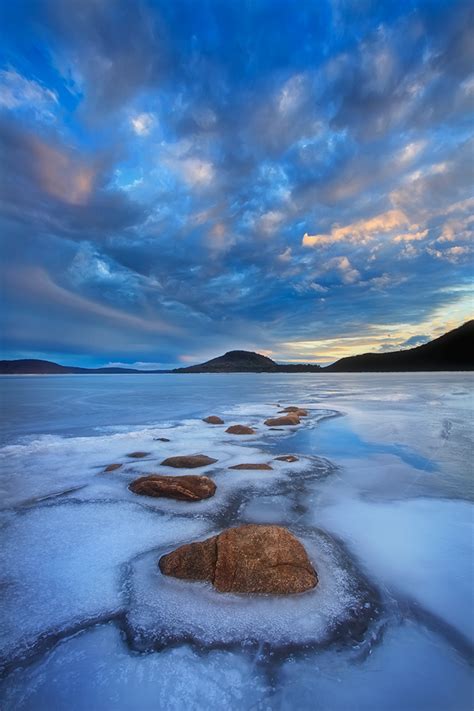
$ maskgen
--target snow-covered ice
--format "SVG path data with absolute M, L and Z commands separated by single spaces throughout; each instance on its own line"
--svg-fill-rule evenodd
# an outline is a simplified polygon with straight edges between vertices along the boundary
M 0 690 L 1 709 L 96 711 L 140 709 L 317 709 L 321 711 L 470 711 L 474 701 L 469 664 L 473 658 L 473 577 L 472 376 L 463 373 L 435 374 L 274 374 L 27 377 L 0 378 L 8 420 L 2 428 L 0 536 L 0 648 L 5 670 Z M 223 595 L 205 583 L 193 583 L 162 576 L 157 566 L 160 555 L 186 542 L 204 539 L 226 528 L 248 522 L 286 524 L 303 542 L 320 575 L 319 587 L 302 595 L 288 597 Z M 166 456 L 204 453 L 219 461 L 192 473 L 209 475 L 217 484 L 215 497 L 195 503 L 136 496 L 127 487 L 134 478 L 150 473 L 185 473 L 159 464 Z M 277 404 L 305 406 L 310 413 L 299 428 L 269 429 L 262 422 L 279 411 Z M 249 424 L 258 432 L 241 438 L 224 432 L 230 424 Z M 269 462 L 272 471 L 230 470 L 232 464 Z M 225 426 L 209 426 L 201 420 L 212 413 L 225 419 Z M 300 458 L 293 463 L 275 461 L 276 455 L 292 453 Z M 149 453 L 144 459 L 130 459 L 126 454 L 139 450 Z M 116 472 L 104 473 L 106 464 L 123 464 Z

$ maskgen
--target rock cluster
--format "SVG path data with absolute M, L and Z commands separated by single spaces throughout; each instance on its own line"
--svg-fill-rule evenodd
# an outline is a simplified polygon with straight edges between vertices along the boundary
M 227 529 L 219 534 L 203 541 L 187 544 L 161 557 L 159 567 L 162 574 L 188 580 L 210 581 L 218 592 L 270 594 L 283 595 L 301 593 L 314 588 L 318 582 L 318 576 L 303 546 L 289 530 L 280 526 L 251 524 Z M 193 502 L 212 497 L 216 490 L 216 484 L 208 477 L 189 474 L 178 476 L 151 474 L 137 479 L 129 483 L 129 490 L 139 495 Z M 162 466 L 190 469 L 214 464 L 218 460 L 203 454 L 192 454 L 168 457 L 161 462 Z M 299 425 L 301 417 L 306 417 L 309 412 L 296 406 L 289 406 L 280 411 L 278 416 L 265 420 L 264 424 L 272 428 Z M 267 463 L 242 463 L 228 467 L 233 470 L 272 471 L 272 466 Z M 254 428 L 244 425 L 231 425 L 225 431 L 231 435 L 252 435 L 257 433 Z M 208 424 L 221 426 L 224 422 L 219 416 L 211 415 L 202 419 Z M 296 462 L 299 458 L 291 454 L 274 457 L 275 461 Z M 126 455 L 130 458 L 139 459 L 149 456 L 149 452 L 137 451 Z M 116 463 L 105 466 L 104 472 L 115 471 L 124 465 Z M 170 442 L 167 437 L 158 437 L 156 441 Z
M 316 587 L 318 578 L 303 546 L 286 528 L 272 525 L 247 525 L 228 529 L 218 535 L 201 542 L 187 544 L 164 556 L 158 561 L 162 574 L 184 579 L 191 580 L 210 581 L 218 592 L 273 594 L 290 594 L 301 593 Z

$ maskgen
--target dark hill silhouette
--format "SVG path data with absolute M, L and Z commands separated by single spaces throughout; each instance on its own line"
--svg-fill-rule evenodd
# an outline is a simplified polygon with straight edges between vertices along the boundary
M 134 369 L 121 368 L 117 367 L 108 367 L 92 369 L 70 366 L 63 366 L 56 363 L 44 360 L 34 359 L 25 359 L 21 360 L 0 360 L 0 374 L 22 375 L 33 374 L 119 374 L 136 373 L 153 372 L 157 373 L 169 371 L 142 371 Z
M 320 366 L 313 364 L 278 364 L 271 359 L 258 353 L 241 350 L 234 350 L 201 364 L 177 369 L 172 372 L 178 373 L 214 373 L 237 372 L 305 372 L 320 371 Z
M 323 370 L 337 372 L 380 372 L 413 371 L 449 371 L 474 370 L 474 320 L 470 320 L 461 326 L 423 345 L 407 350 L 383 353 L 369 353 L 343 358 Z
M 201 364 L 176 369 L 172 372 L 182 373 L 203 372 L 259 372 L 279 369 L 277 365 L 274 361 L 267 357 L 257 353 L 241 350 L 234 350 L 226 353 Z

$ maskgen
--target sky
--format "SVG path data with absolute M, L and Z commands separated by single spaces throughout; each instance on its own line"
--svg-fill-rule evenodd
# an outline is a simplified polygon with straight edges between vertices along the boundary
M 1 3 L 0 30 L 0 216 L 3 358 L 41 358 L 84 366 L 119 364 L 163 368 L 199 362 L 232 349 L 256 350 L 282 362 L 328 363 L 348 354 L 412 347 L 472 318 L 473 140 L 474 73 L 473 4 L 462 0 L 172 0 L 18 0 Z

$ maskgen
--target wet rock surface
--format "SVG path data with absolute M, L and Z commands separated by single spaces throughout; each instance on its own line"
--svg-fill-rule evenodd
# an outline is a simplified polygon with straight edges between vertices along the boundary
M 285 595 L 305 592 L 315 587 L 318 581 L 317 575 L 302 544 L 285 528 L 279 526 L 251 525 L 227 529 L 218 535 L 204 541 L 185 545 L 162 557 L 159 562 L 160 571 L 165 575 L 191 580 L 208 580 L 220 592 L 275 594 Z
M 282 455 L 274 458 L 275 461 L 281 461 L 285 462 L 292 463 L 299 461 L 298 457 L 294 455 Z
M 294 414 L 289 414 L 284 416 L 273 418 L 266 419 L 264 423 L 267 426 L 271 427 L 290 426 L 294 426 L 300 424 L 300 420 L 298 416 Z
M 191 455 L 180 455 L 167 458 L 161 462 L 161 466 L 170 466 L 176 468 L 195 468 L 209 465 L 217 462 L 218 460 L 202 454 L 195 454 Z
M 146 457 L 151 453 L 149 452 L 140 451 L 136 451 L 125 455 L 130 458 L 138 459 Z
M 214 425 L 220 425 L 224 424 L 224 420 L 217 416 L 212 415 L 205 418 L 203 418 L 203 422 Z
M 251 435 L 256 434 L 256 430 L 248 426 L 242 425 L 234 425 L 226 428 L 226 433 L 237 435 Z
M 176 476 L 150 475 L 138 478 L 129 485 L 129 489 L 135 494 L 148 496 L 170 498 L 185 501 L 199 501 L 213 496 L 216 490 L 216 485 L 211 479 L 205 476 L 188 475 Z

